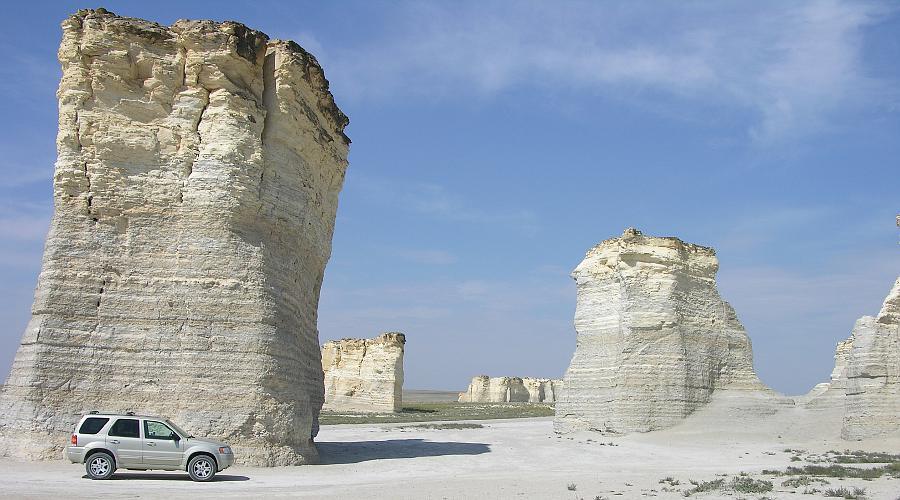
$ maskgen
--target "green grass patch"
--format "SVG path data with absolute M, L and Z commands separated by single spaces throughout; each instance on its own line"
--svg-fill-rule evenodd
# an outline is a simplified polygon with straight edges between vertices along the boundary
M 405 404 L 401 411 L 393 413 L 356 413 L 325 410 L 320 414 L 319 421 L 320 425 L 351 424 L 394 423 L 441 421 L 476 420 L 520 418 L 554 416 L 554 408 L 553 404 L 531 403 L 468 403 L 446 402 L 416 402 Z
M 830 451 L 828 453 L 830 461 L 837 463 L 889 463 L 900 462 L 900 454 L 893 454 L 882 452 L 870 452 L 845 450 L 844 452 Z
M 812 477 L 806 476 L 801 476 L 792 478 L 782 481 L 781 485 L 785 487 L 790 487 L 797 488 L 801 486 L 806 486 L 817 483 L 825 485 L 830 484 L 826 480 L 819 478 Z
M 859 488 L 855 487 L 851 488 L 841 487 L 836 489 L 827 489 L 822 492 L 825 497 L 835 497 L 854 500 L 855 499 L 861 499 L 865 498 L 865 488 Z
M 483 424 L 473 423 L 468 423 L 449 422 L 445 423 L 429 423 L 405 426 L 407 425 L 398 427 L 401 429 L 421 429 L 442 430 L 465 429 L 470 429 L 483 428 Z
M 717 479 L 712 481 L 700 481 L 688 480 L 694 487 L 683 491 L 683 496 L 688 497 L 694 494 L 719 490 L 723 488 L 725 484 L 725 479 Z
M 857 467 L 850 467 L 838 464 L 826 465 L 808 465 L 801 467 L 790 466 L 785 471 L 769 470 L 762 471 L 763 474 L 781 476 L 779 475 L 800 476 L 811 476 L 845 478 L 872 479 L 879 478 L 886 475 L 896 477 L 900 477 L 900 462 L 896 462 L 882 467 L 869 468 Z
M 733 478 L 729 485 L 730 488 L 737 492 L 744 493 L 766 493 L 772 491 L 773 487 L 773 483 L 771 481 L 763 480 L 758 480 L 744 476 Z

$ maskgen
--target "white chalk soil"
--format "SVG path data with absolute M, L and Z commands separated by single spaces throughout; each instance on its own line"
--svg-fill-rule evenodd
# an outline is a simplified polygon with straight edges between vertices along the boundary
M 742 473 L 774 483 L 771 493 L 738 493 L 727 488 L 694 495 L 690 498 L 823 498 L 823 493 L 803 494 L 805 489 L 865 488 L 865 499 L 900 499 L 900 480 L 886 476 L 873 480 L 825 478 L 829 483 L 792 488 L 781 485 L 789 476 L 762 475 L 763 468 L 783 470 L 789 466 L 801 466 L 830 450 L 900 451 L 900 437 L 850 442 L 839 439 L 839 412 L 803 409 L 790 404 L 723 396 L 673 429 L 614 438 L 590 431 L 562 436 L 553 433 L 551 418 L 478 421 L 482 428 L 434 429 L 409 424 L 345 425 L 323 426 L 318 439 L 323 465 L 269 468 L 231 467 L 210 483 L 193 483 L 185 473 L 122 471 L 106 482 L 86 479 L 83 466 L 61 462 L 26 463 L 0 460 L 2 496 L 10 498 L 247 498 L 276 497 L 360 499 L 507 499 L 684 498 L 684 490 L 692 487 L 691 481 L 729 480 Z M 680 484 L 659 483 L 668 476 Z M 873 464 L 860 464 L 856 467 L 877 467 Z M 801 461 L 790 461 L 799 454 Z

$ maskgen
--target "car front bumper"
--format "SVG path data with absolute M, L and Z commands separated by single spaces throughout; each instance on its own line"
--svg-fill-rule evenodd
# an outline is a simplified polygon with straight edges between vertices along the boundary
M 219 453 L 217 457 L 219 466 L 219 472 L 233 465 L 235 461 L 234 454 L 229 454 Z

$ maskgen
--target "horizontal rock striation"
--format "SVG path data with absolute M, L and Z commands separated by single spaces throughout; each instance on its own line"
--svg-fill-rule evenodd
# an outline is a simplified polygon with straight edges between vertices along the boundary
M 577 285 L 576 314 L 577 348 L 564 378 L 565 390 L 557 402 L 554 426 L 558 432 L 591 429 L 614 433 L 645 432 L 672 426 L 709 401 L 713 392 L 721 389 L 766 390 L 753 371 L 751 343 L 731 306 L 720 297 L 715 284 L 718 262 L 713 249 L 683 242 L 676 238 L 648 237 L 634 229 L 627 229 L 621 237 L 604 241 L 588 251 L 585 258 L 572 273 Z
M 897 278 L 877 317 L 865 316 L 857 321 L 851 336 L 852 346 L 846 368 L 846 401 L 841 435 L 844 439 L 855 440 L 879 436 L 900 431 L 900 278 Z
M 323 382 L 316 324 L 319 292 L 330 250 L 337 203 L 346 168 L 349 141 L 342 131 L 349 121 L 335 105 L 322 70 L 315 58 L 293 42 L 269 40 L 266 35 L 235 22 L 179 21 L 168 27 L 99 10 L 82 10 L 65 20 L 59 55 L 63 73 L 59 88 L 59 126 L 54 183 L 54 211 L 30 319 L 0 401 L 0 454 L 57 459 L 78 417 L 89 410 L 132 411 L 168 416 L 193 433 L 232 442 L 239 462 L 258 466 L 314 463 L 318 456 L 312 439 L 323 400 Z
M 322 348 L 322 366 L 324 373 L 325 395 L 325 409 L 339 411 L 364 412 L 394 412 L 402 410 L 403 363 L 405 334 L 393 332 L 383 334 L 373 339 L 345 339 L 327 342 Z
M 473 378 L 466 392 L 460 393 L 458 402 L 495 402 L 499 403 L 506 402 L 555 402 L 562 387 L 562 380 L 512 377 L 490 377 L 486 375 L 480 375 Z

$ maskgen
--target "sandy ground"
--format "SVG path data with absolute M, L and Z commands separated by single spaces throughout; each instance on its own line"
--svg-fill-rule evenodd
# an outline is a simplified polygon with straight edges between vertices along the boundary
M 719 401 L 692 416 L 685 423 L 665 431 L 621 437 L 604 437 L 592 432 L 557 437 L 552 431 L 552 418 L 480 421 L 484 428 L 438 430 L 409 427 L 416 424 L 341 425 L 323 427 L 318 439 L 323 465 L 268 468 L 233 467 L 220 474 L 216 482 L 206 484 L 192 483 L 185 474 L 122 472 L 109 481 L 86 480 L 82 466 L 60 462 L 30 463 L 0 461 L 0 478 L 3 496 L 18 498 L 171 498 L 278 497 L 367 499 L 513 499 L 676 498 L 683 498 L 681 491 L 663 491 L 659 480 L 670 475 L 681 482 L 679 489 L 689 487 L 688 480 L 713 480 L 720 474 L 736 475 L 744 471 L 776 483 L 768 498 L 824 498 L 820 495 L 803 495 L 802 490 L 780 486 L 784 479 L 760 476 L 762 469 L 780 469 L 805 462 L 792 462 L 786 448 L 803 449 L 813 453 L 845 449 L 900 452 L 900 438 L 848 443 L 837 438 L 838 418 L 826 412 L 813 413 L 790 405 L 774 407 L 753 401 Z M 872 481 L 828 478 L 831 484 L 824 487 L 857 486 L 866 488 L 868 499 L 900 499 L 900 479 L 883 478 Z M 690 498 L 760 498 L 764 495 L 718 492 L 696 495 Z

